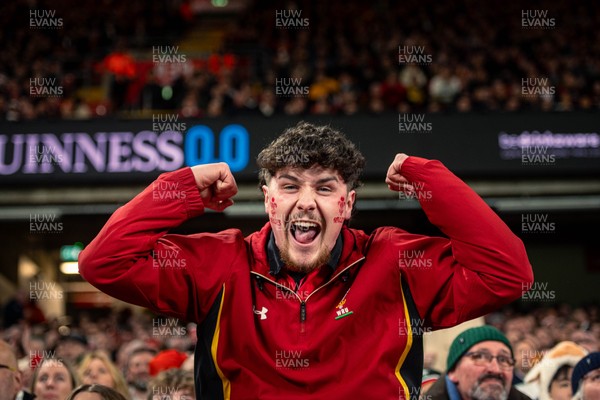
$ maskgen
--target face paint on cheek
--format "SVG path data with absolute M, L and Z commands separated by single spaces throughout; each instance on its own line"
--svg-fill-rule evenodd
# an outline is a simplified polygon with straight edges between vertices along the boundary
M 269 218 L 272 225 L 276 226 L 281 227 L 281 221 L 277 216 L 277 203 L 276 203 L 274 198 L 271 198 L 271 202 L 269 203 L 270 207 L 270 218 Z
M 338 211 L 339 215 L 336 217 L 334 217 L 333 222 L 336 223 L 344 223 L 345 218 L 344 220 L 343 214 L 345 210 L 345 198 L 342 196 L 338 202 Z

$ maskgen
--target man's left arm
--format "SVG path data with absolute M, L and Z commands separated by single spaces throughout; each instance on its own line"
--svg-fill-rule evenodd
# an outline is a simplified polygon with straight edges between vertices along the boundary
M 438 161 L 398 154 L 388 170 L 386 181 L 391 190 L 409 192 L 409 196 L 417 198 L 431 223 L 438 227 L 450 239 L 432 238 L 411 241 L 414 248 L 425 248 L 434 265 L 429 271 L 405 271 L 402 276 L 407 280 L 421 316 L 437 327 L 450 326 L 482 315 L 518 299 L 533 280 L 533 273 L 523 243 L 498 216 L 473 190 Z

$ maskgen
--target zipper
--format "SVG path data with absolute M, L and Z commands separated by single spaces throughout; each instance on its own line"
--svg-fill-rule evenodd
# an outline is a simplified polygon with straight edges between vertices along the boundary
M 257 272 L 251 271 L 251 273 L 272 283 L 278 287 L 281 287 L 285 289 L 289 292 L 294 294 L 295 297 L 299 300 L 300 304 L 300 329 L 301 333 L 305 333 L 305 324 L 307 317 L 306 303 L 311 296 L 318 291 L 331 283 L 336 280 L 339 276 L 345 272 L 350 268 L 356 264 L 364 260 L 366 258 L 363 256 L 340 271 L 336 275 L 330 279 L 324 284 L 320 286 L 314 290 L 303 300 L 297 293 L 286 286 L 281 285 L 275 281 Z
M 273 280 L 263 275 L 253 271 L 250 273 L 256 275 L 259 279 L 261 278 L 267 281 L 272 283 L 279 288 L 282 288 L 293 294 L 300 302 L 304 302 L 303 301 L 297 293 L 288 287 L 280 284 Z
M 306 310 L 306 301 L 301 301 L 300 306 L 300 331 L 301 333 L 305 333 Z
M 345 272 L 350 268 L 359 262 L 364 260 L 365 259 L 364 255 L 363 257 L 357 260 L 351 264 L 349 265 L 339 272 L 337 274 L 324 284 L 317 288 L 306 297 L 305 302 L 315 293 L 324 287 L 325 287 L 337 279 L 337 277 L 338 277 Z

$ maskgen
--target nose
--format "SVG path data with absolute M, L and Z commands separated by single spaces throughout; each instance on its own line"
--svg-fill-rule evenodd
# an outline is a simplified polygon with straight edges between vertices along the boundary
M 495 373 L 500 373 L 501 371 L 501 370 L 500 366 L 496 357 L 494 357 L 487 365 L 487 371 Z
M 316 204 L 314 195 L 311 189 L 304 188 L 299 191 L 298 200 L 296 206 L 298 210 L 306 212 L 316 210 Z

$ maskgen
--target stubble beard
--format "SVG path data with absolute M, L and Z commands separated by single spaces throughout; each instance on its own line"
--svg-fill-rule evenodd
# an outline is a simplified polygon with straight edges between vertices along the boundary
M 328 263 L 331 255 L 330 250 L 321 244 L 318 250 L 318 253 L 312 262 L 304 262 L 292 259 L 289 249 L 289 241 L 286 237 L 286 241 L 283 247 L 279 249 L 282 261 L 283 261 L 287 269 L 294 272 L 309 273 L 323 265 Z
M 499 383 L 495 385 L 490 385 L 482 386 L 482 379 L 480 379 L 473 387 L 470 394 L 473 400 L 508 400 L 508 390 L 505 388 L 504 383 Z
M 318 222 L 321 224 L 322 228 L 317 239 L 322 242 L 319 245 L 318 252 L 312 261 L 293 260 L 290 250 L 290 234 L 288 223 L 285 224 L 286 231 L 285 242 L 279 249 L 282 261 L 283 261 L 287 269 L 294 272 L 309 273 L 330 261 L 331 251 L 323 243 L 323 236 L 326 228 L 323 224 L 323 221 L 315 214 L 311 212 L 302 212 L 289 217 L 288 222 L 297 219 L 305 219 Z

